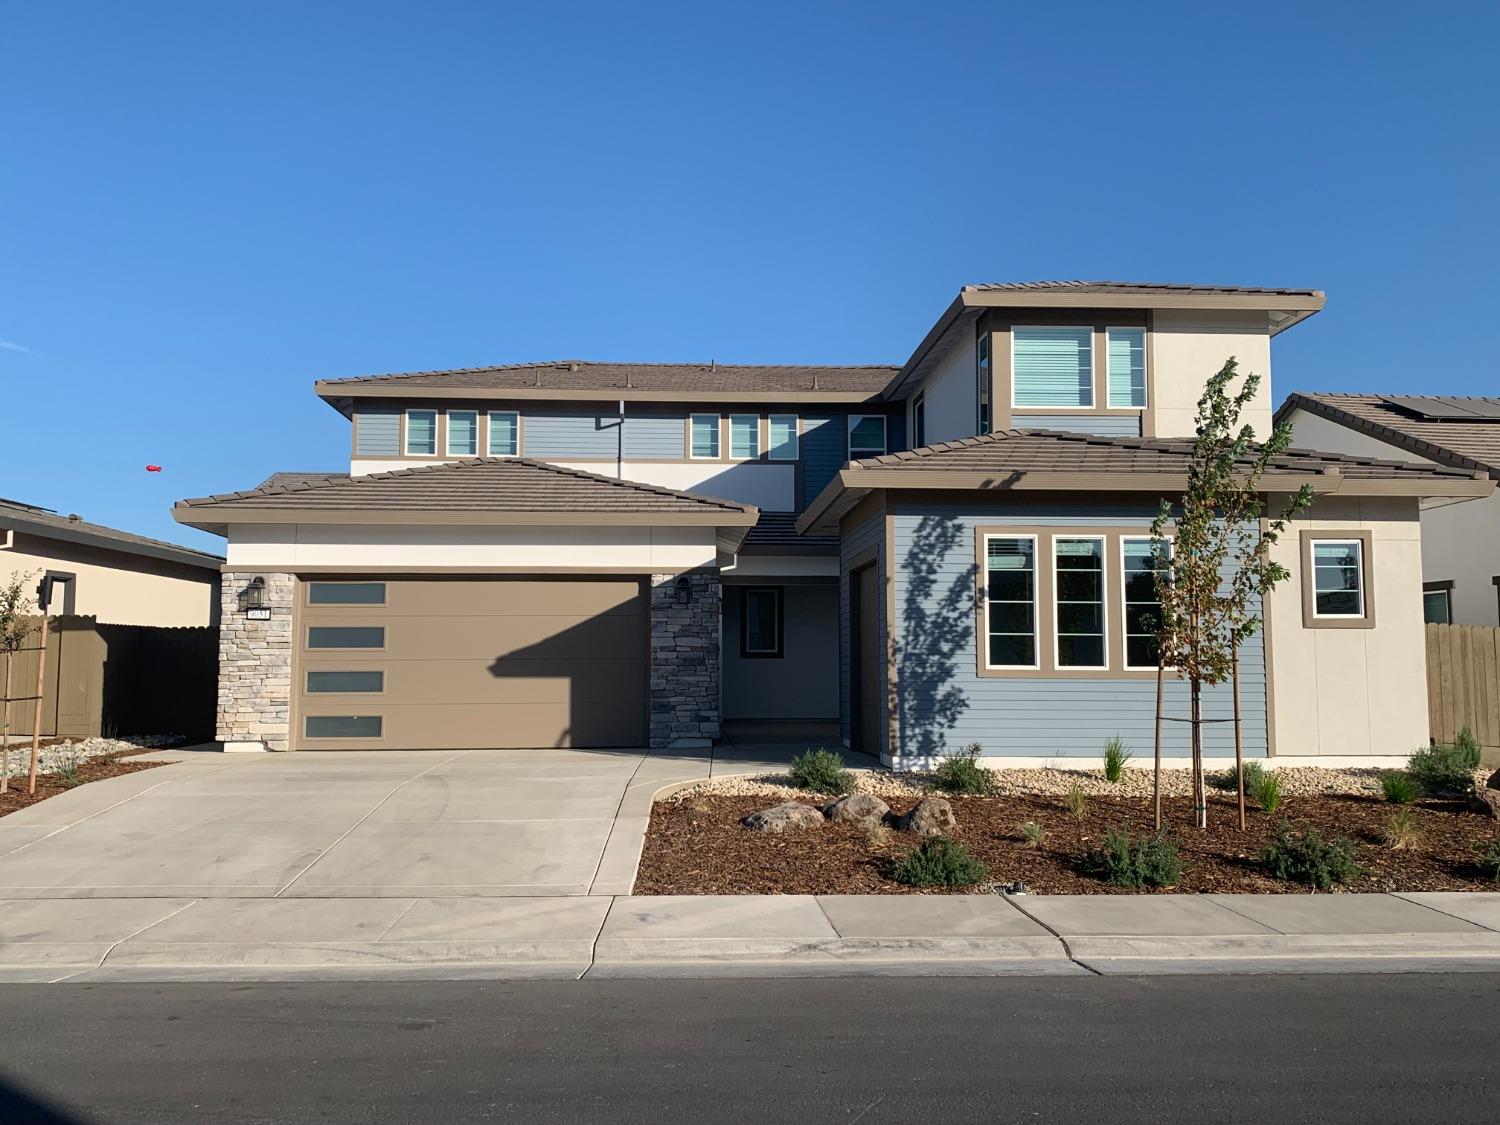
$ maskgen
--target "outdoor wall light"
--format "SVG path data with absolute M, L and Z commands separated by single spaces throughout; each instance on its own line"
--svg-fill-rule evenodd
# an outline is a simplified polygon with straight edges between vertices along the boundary
M 256 576 L 238 593 L 237 598 L 240 610 L 247 613 L 251 610 L 267 608 L 266 595 L 266 585 L 264 577 Z
M 675 601 L 678 606 L 685 607 L 691 603 L 691 589 L 689 579 L 685 576 L 680 576 L 675 583 Z

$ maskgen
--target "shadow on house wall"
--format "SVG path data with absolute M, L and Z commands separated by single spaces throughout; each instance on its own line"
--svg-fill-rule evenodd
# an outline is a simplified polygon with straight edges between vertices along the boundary
M 976 564 L 970 562 L 956 573 L 943 565 L 966 538 L 963 522 L 950 517 L 927 515 L 916 524 L 906 555 L 895 560 L 905 579 L 904 595 L 897 609 L 902 624 L 894 647 L 898 680 L 900 747 L 892 749 L 903 756 L 931 756 L 945 752 L 946 732 L 953 729 L 969 705 L 963 690 L 955 681 L 961 655 L 965 657 L 974 632 Z

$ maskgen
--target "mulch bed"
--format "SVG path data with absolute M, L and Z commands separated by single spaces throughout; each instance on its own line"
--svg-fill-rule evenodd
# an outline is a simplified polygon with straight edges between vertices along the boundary
M 893 831 L 885 844 L 871 844 L 861 828 L 828 822 L 818 829 L 776 835 L 741 827 L 741 818 L 770 804 L 764 797 L 703 796 L 654 806 L 634 891 L 638 894 L 864 894 L 945 893 L 898 884 L 889 877 L 892 860 L 919 843 L 917 836 Z M 950 797 L 959 824 L 952 836 L 989 867 L 989 883 L 1024 881 L 1030 892 L 1057 894 L 1125 894 L 1154 892 L 1116 887 L 1076 871 L 1080 854 L 1110 827 L 1128 828 L 1133 838 L 1150 834 L 1154 825 L 1150 800 L 1093 797 L 1077 822 L 1060 797 Z M 1362 876 L 1338 889 L 1355 892 L 1500 889 L 1476 864 L 1477 850 L 1500 835 L 1496 822 L 1470 810 L 1463 801 L 1425 800 L 1411 806 L 1420 837 L 1409 849 L 1391 850 L 1381 838 L 1394 807 L 1376 799 L 1346 796 L 1285 798 L 1275 818 L 1311 823 L 1327 838 L 1343 836 L 1354 842 Z M 1191 828 L 1191 804 L 1187 798 L 1164 800 L 1164 819 L 1179 841 L 1185 867 L 1178 893 L 1283 893 L 1307 888 L 1264 875 L 1254 860 L 1271 838 L 1273 819 L 1251 807 L 1246 832 L 1239 832 L 1233 796 L 1211 796 L 1208 831 Z M 1040 849 L 1025 846 L 1016 830 L 1025 820 L 1043 825 L 1047 836 Z M 898 815 L 916 803 L 913 799 L 890 803 Z M 951 893 L 971 893 L 976 888 L 954 888 Z
M 77 769 L 77 784 L 68 785 L 56 774 L 38 774 L 36 794 L 26 793 L 27 778 L 23 776 L 10 778 L 8 791 L 0 794 L 0 818 L 49 798 L 72 790 L 83 784 L 173 763 L 167 762 L 141 761 L 102 756 L 82 762 Z M 23 752 L 29 755 L 29 745 Z M 12 755 L 17 752 L 13 746 Z

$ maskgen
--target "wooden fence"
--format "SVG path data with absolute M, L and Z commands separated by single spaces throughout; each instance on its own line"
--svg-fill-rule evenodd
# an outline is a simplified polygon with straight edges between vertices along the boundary
M 1430 733 L 1438 742 L 1451 742 L 1461 728 L 1467 726 L 1485 747 L 1500 747 L 1500 629 L 1482 626 L 1435 624 L 1426 624 L 1426 648 Z
M 101 624 L 89 616 L 60 616 L 50 619 L 41 728 L 43 736 L 78 737 L 175 733 L 205 739 L 213 735 L 216 699 L 218 629 L 213 627 L 171 628 Z M 39 634 L 32 632 L 28 647 L 15 654 L 11 667 L 9 732 L 12 737 L 31 735 L 36 685 Z M 0 656 L 0 692 L 3 696 L 4 658 Z

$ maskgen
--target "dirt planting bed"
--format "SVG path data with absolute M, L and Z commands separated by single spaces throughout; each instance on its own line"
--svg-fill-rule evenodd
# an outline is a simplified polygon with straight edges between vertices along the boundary
M 23 776 L 10 778 L 8 791 L 0 793 L 0 818 L 51 797 L 59 795 L 86 783 L 123 775 L 173 763 L 145 761 L 108 757 L 102 757 L 83 761 L 77 767 L 75 783 L 69 783 L 60 775 L 53 773 L 38 774 L 36 794 L 26 793 L 27 778 Z
M 1255 861 L 1280 819 L 1310 823 L 1326 836 L 1351 839 L 1363 874 L 1339 890 L 1361 892 L 1500 889 L 1477 864 L 1477 851 L 1500 835 L 1500 824 L 1469 809 L 1465 802 L 1428 799 L 1409 806 L 1418 836 L 1412 846 L 1396 850 L 1382 840 L 1395 807 L 1373 797 L 1348 794 L 1288 797 L 1273 819 L 1252 808 L 1246 832 L 1240 832 L 1232 794 L 1210 797 L 1210 829 L 1192 829 L 1190 800 L 1178 796 L 1164 801 L 1165 819 L 1181 846 L 1184 870 L 1176 892 L 1282 893 L 1308 889 L 1267 876 Z M 636 894 L 914 893 L 889 877 L 893 860 L 920 842 L 914 836 L 893 831 L 881 839 L 851 825 L 828 823 L 814 829 L 777 835 L 753 831 L 740 825 L 743 817 L 767 806 L 767 797 L 692 793 L 655 805 L 634 890 Z M 994 884 L 1024 881 L 1031 893 L 1080 894 L 1156 893 L 1112 886 L 1076 870 L 1081 854 L 1110 828 L 1127 828 L 1133 837 L 1149 835 L 1153 826 L 1151 802 L 1139 797 L 1090 797 L 1081 819 L 1075 819 L 1062 798 L 1017 794 L 992 797 L 951 797 L 959 826 L 952 836 L 989 867 L 987 884 L 953 891 L 968 894 Z M 1040 847 L 1027 847 L 1017 827 L 1028 820 L 1041 825 L 1047 836 Z M 895 814 L 906 812 L 918 798 L 886 797 Z M 802 793 L 796 798 L 820 805 L 821 799 Z

